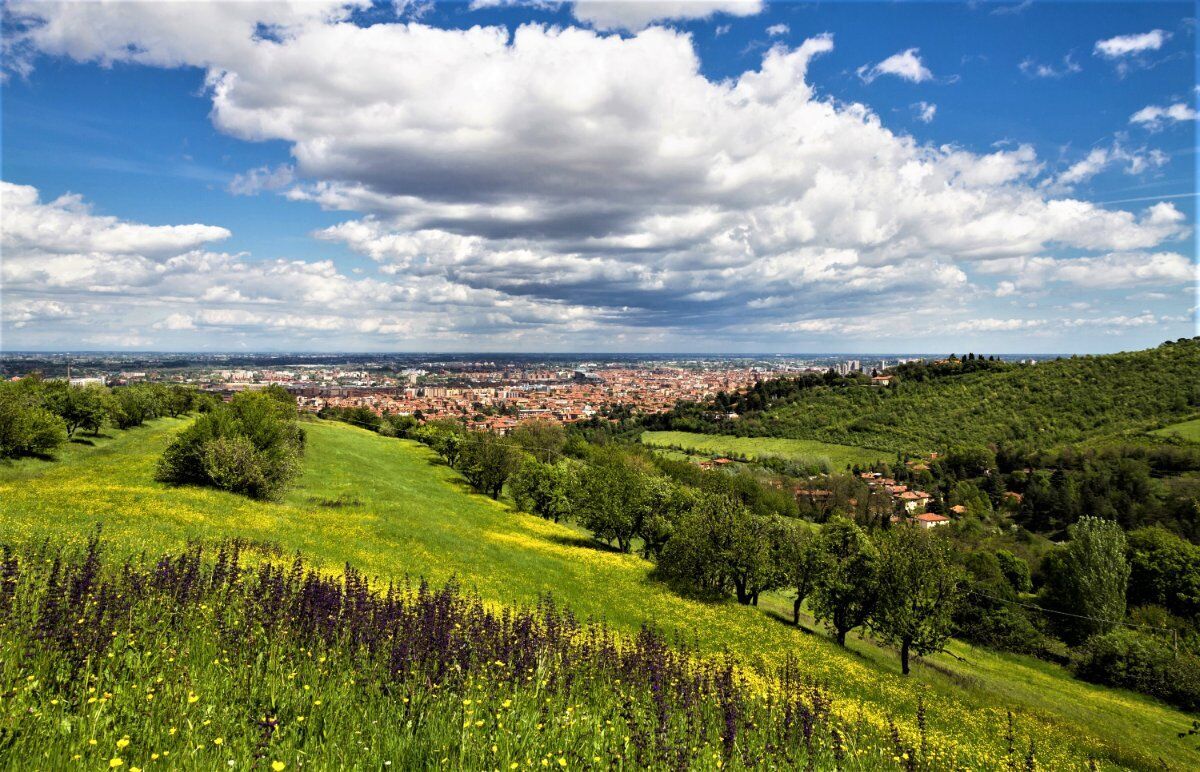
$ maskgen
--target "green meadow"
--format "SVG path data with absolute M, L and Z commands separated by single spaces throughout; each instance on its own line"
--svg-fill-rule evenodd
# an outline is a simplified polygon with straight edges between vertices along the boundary
M 530 603 L 546 592 L 584 618 L 604 619 L 618 631 L 633 633 L 644 623 L 654 624 L 712 654 L 730 651 L 759 668 L 771 667 L 789 654 L 798 658 L 807 674 L 828 686 L 836 712 L 884 727 L 890 717 L 906 732 L 914 731 L 919 694 L 924 700 L 931 739 L 962 767 L 997 768 L 1005 757 L 1007 710 L 1014 712 L 1020 748 L 1033 739 L 1039 764 L 1046 769 L 1085 769 L 1092 760 L 1102 767 L 1200 769 L 1197 741 L 1177 737 L 1191 726 L 1191 717 L 1146 697 L 1078 682 L 1059 667 L 1023 657 L 997 654 L 955 643 L 947 653 L 917 661 L 909 679 L 899 675 L 894 653 L 857 637 L 842 652 L 810 621 L 801 631 L 783 622 L 791 604 L 782 596 L 766 597 L 759 608 L 684 600 L 653 580 L 646 560 L 597 548 L 580 531 L 516 512 L 507 505 L 470 493 L 457 473 L 438 462 L 432 451 L 412 441 L 385 438 L 345 424 L 309 422 L 304 475 L 281 503 L 262 503 L 214 490 L 167 487 L 153 481 L 154 464 L 169 440 L 187 421 L 166 419 L 87 444 L 72 444 L 53 461 L 26 459 L 0 467 L 0 541 L 29 544 L 48 538 L 83 543 L 99 525 L 111 549 L 151 554 L 180 550 L 189 539 L 210 543 L 237 536 L 283 556 L 296 551 L 334 571 L 347 563 L 384 580 L 418 575 L 440 583 L 454 576 L 492 603 Z M 870 450 L 784 440 L 796 453 L 842 451 L 838 464 L 869 460 Z M 727 444 L 713 452 L 740 452 Z M 768 441 L 752 440 L 763 453 Z
M 750 459 L 773 456 L 796 461 L 809 461 L 826 457 L 834 469 L 840 470 L 853 465 L 867 465 L 877 461 L 892 458 L 894 454 L 865 448 L 809 440 L 705 434 L 679 431 L 646 431 L 641 434 L 641 442 L 652 447 L 675 448 L 694 453 L 713 455 L 727 455 Z
M 1200 419 L 1196 419 L 1189 421 L 1170 425 L 1158 430 L 1151 432 L 1151 434 L 1164 437 L 1179 437 L 1192 442 L 1200 442 Z

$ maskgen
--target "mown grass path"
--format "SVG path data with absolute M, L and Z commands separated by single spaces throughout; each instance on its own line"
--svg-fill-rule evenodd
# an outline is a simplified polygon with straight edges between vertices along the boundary
M 211 542 L 236 535 L 288 553 L 296 550 L 334 570 L 345 562 L 385 579 L 420 575 L 439 582 L 455 575 L 490 601 L 529 603 L 548 591 L 583 617 L 602 618 L 626 632 L 650 621 L 714 653 L 729 649 L 749 661 L 769 666 L 790 651 L 803 660 L 812 676 L 829 685 L 839 711 L 884 723 L 890 715 L 911 731 L 918 693 L 924 693 L 934 742 L 973 768 L 990 768 L 1002 759 L 1006 710 L 1013 709 L 1022 743 L 1034 738 L 1040 763 L 1050 769 L 1084 768 L 1091 757 L 1106 765 L 1200 769 L 1200 751 L 1176 734 L 1191 725 L 1189 716 L 1137 695 L 1078 683 L 1057 667 L 1019 657 L 998 655 L 961 645 L 917 665 L 910 679 L 899 677 L 894 655 L 866 641 L 852 640 L 850 653 L 841 652 L 823 635 L 796 630 L 772 613 L 772 604 L 782 607 L 784 598 L 767 598 L 760 609 L 695 602 L 677 597 L 650 578 L 648 562 L 594 547 L 576 530 L 512 511 L 508 506 L 468 493 L 459 476 L 414 442 L 384 438 L 345 424 L 310 423 L 305 475 L 282 503 L 266 504 L 215 491 L 192 488 L 171 489 L 153 481 L 154 462 L 182 421 L 167 420 L 96 442 L 94 447 L 73 446 L 56 461 L 25 460 L 0 468 L 0 539 L 11 542 L 56 537 L 84 541 L 98 524 L 113 547 L 154 552 L 178 548 L 190 538 Z

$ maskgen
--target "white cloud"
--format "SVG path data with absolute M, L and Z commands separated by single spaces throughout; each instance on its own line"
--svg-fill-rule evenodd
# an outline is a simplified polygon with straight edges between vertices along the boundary
M 288 197 L 354 213 L 316 235 L 369 256 L 377 267 L 364 279 L 345 275 L 330 261 L 264 261 L 209 251 L 210 242 L 230 234 L 212 226 L 143 226 L 95 217 L 79 201 L 39 205 L 39 218 L 71 215 L 43 239 L 28 237 L 15 260 L 5 253 L 5 282 L 23 292 L 137 297 L 163 334 L 212 330 L 299 329 L 302 320 L 356 334 L 455 335 L 593 335 L 602 342 L 619 335 L 706 334 L 744 313 L 747 327 L 766 331 L 864 312 L 885 319 L 930 297 L 966 292 L 973 274 L 1003 260 L 1049 260 L 1058 249 L 1103 254 L 1151 251 L 1189 231 L 1185 216 L 1168 203 L 1135 214 L 1056 195 L 1090 174 L 1079 168 L 1053 188 L 1040 182 L 1043 164 L 1029 144 L 982 154 L 951 145 L 934 147 L 888 129 L 867 106 L 822 98 L 806 79 L 810 61 L 834 48 L 830 34 L 769 50 L 758 67 L 717 83 L 704 77 L 691 36 L 658 26 L 629 37 L 550 27 L 436 29 L 417 23 L 359 27 L 309 13 L 268 39 L 255 37 L 244 8 L 225 20 L 183 3 L 172 14 L 120 5 L 111 16 L 98 6 L 34 4 L 16 10 L 49 17 L 26 38 L 28 46 L 78 59 L 205 67 L 215 127 L 237 138 L 285 142 L 293 159 L 285 174 L 264 167 L 241 176 L 239 190 L 280 189 Z M 88 241 L 106 232 L 135 232 L 150 229 L 127 251 Z M 1103 163 L 1153 165 L 1152 153 L 1109 149 Z M 912 49 L 915 64 L 879 70 L 918 81 L 932 77 Z M 81 233 L 54 250 L 58 232 Z M 216 25 L 189 35 L 202 20 Z
M 1025 58 L 1019 65 L 1020 72 L 1029 78 L 1058 79 L 1082 72 L 1082 67 L 1068 54 L 1063 59 L 1062 66 L 1058 67 L 1048 64 L 1038 62 L 1032 58 Z
M 1139 110 L 1130 117 L 1130 123 L 1140 124 L 1152 129 L 1159 129 L 1166 123 L 1171 123 L 1189 121 L 1195 121 L 1199 115 L 1194 107 L 1182 102 L 1164 106 L 1149 105 Z
M 719 13 L 742 17 L 756 15 L 763 10 L 762 0 L 579 0 L 572 5 L 575 18 L 600 30 L 618 30 L 639 31 L 658 21 L 704 19 Z
M 245 173 L 235 175 L 229 186 L 229 191 L 236 195 L 256 195 L 261 192 L 278 190 L 288 186 L 294 181 L 294 170 L 292 166 L 287 164 L 281 164 L 273 168 L 265 165 L 252 169 Z
M 3 208 L 3 227 L 0 238 L 6 251 L 19 251 L 34 243 L 42 251 L 53 254 L 74 254 L 100 252 L 120 255 L 134 253 L 153 257 L 185 250 L 230 237 L 230 232 L 224 228 L 199 224 L 154 226 L 120 221 L 114 217 L 94 215 L 78 195 L 66 194 L 48 203 L 40 203 L 38 191 L 32 187 L 0 181 L 0 204 Z
M 1094 54 L 1110 59 L 1117 59 L 1146 52 L 1159 50 L 1171 34 L 1159 29 L 1155 29 L 1145 33 L 1122 35 L 1103 40 L 1097 41 L 1094 47 Z
M 1164 166 L 1171 159 L 1160 150 L 1144 148 L 1130 149 L 1115 141 L 1109 146 L 1095 147 L 1083 158 L 1075 162 L 1056 175 L 1044 181 L 1044 188 L 1057 193 L 1066 192 L 1113 166 L 1123 165 L 1124 173 L 1135 175 Z
M 872 82 L 881 75 L 892 75 L 916 83 L 927 81 L 933 79 L 933 74 L 923 63 L 920 57 L 918 48 L 911 48 L 895 54 L 874 65 L 864 65 L 857 69 L 858 76 L 866 83 Z
M 766 32 L 769 37 L 774 37 L 787 35 L 790 31 L 789 25 L 782 23 L 778 23 L 767 27 Z
M 937 105 L 923 101 L 919 101 L 911 105 L 917 120 L 927 124 L 932 122 L 936 115 L 937 109 Z

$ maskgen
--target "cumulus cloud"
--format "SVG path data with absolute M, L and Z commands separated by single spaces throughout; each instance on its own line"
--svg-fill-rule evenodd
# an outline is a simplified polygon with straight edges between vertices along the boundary
M 774 37 L 787 35 L 790 31 L 789 25 L 782 23 L 778 23 L 768 27 L 766 30 L 768 37 Z
M 165 248 L 51 247 L 29 241 L 26 259 L 5 260 L 6 281 L 73 292 L 126 292 L 204 306 L 166 309 L 147 324 L 164 331 L 298 329 L 303 319 L 363 335 L 404 328 L 406 335 L 519 334 L 659 335 L 663 330 L 701 334 L 737 323 L 749 329 L 797 333 L 827 318 L 901 314 L 932 294 L 966 292 L 975 272 L 1006 261 L 1047 259 L 1056 250 L 1099 255 L 1148 251 L 1190 232 L 1185 216 L 1168 203 L 1137 212 L 1105 208 L 1059 194 L 1095 173 L 1081 167 L 1049 186 L 1041 176 L 1045 166 L 1029 144 L 978 154 L 953 145 L 931 146 L 890 130 L 868 106 L 823 98 L 808 80 L 809 65 L 835 46 L 831 34 L 769 49 L 757 67 L 717 83 L 704 77 L 691 36 L 659 26 L 626 36 L 539 25 L 439 29 L 416 23 L 351 24 L 338 3 L 316 12 L 271 6 L 272 34 L 265 35 L 242 6 L 229 19 L 207 16 L 204 7 L 115 6 L 36 3 L 14 8 L 32 19 L 24 40 L 33 49 L 86 61 L 203 66 L 216 128 L 237 138 L 286 142 L 293 164 L 241 174 L 239 192 L 277 189 L 291 198 L 354 214 L 315 235 L 371 257 L 377 271 L 365 278 L 349 278 L 328 261 L 265 261 L 210 251 L 209 243 L 229 233 L 213 226 L 141 226 L 111 221 L 111 229 L 161 227 L 177 239 Z M 870 79 L 888 73 L 919 82 L 933 77 L 912 48 L 871 68 Z M 1149 167 L 1151 153 L 1109 149 L 1102 163 Z M 77 199 L 48 209 L 95 217 Z M 839 323 L 843 332 L 867 330 L 865 321 Z M 215 26 L 191 35 L 204 20 Z
M 918 48 L 910 48 L 893 55 L 874 65 L 863 65 L 857 71 L 858 76 L 866 83 L 870 83 L 882 75 L 892 75 L 911 82 L 918 83 L 933 79 L 933 73 L 924 65 L 920 57 Z
M 572 5 L 575 18 L 600 30 L 618 30 L 639 31 L 656 22 L 668 20 L 691 20 L 708 18 L 716 14 L 725 14 L 742 17 L 756 15 L 763 10 L 763 0 L 579 0 Z
M 1121 35 L 1095 42 L 1094 53 L 1099 56 L 1109 59 L 1117 59 L 1151 51 L 1159 50 L 1170 36 L 1168 32 L 1159 29 L 1155 29 L 1144 33 Z
M 1180 102 L 1167 106 L 1149 105 L 1139 110 L 1130 117 L 1130 123 L 1143 125 L 1151 129 L 1161 128 L 1164 124 L 1196 120 L 1198 115 L 1197 111 L 1193 106 Z
M 911 105 L 911 107 L 917 120 L 927 124 L 932 122 L 936 116 L 937 108 L 936 104 L 923 101 L 919 101 Z

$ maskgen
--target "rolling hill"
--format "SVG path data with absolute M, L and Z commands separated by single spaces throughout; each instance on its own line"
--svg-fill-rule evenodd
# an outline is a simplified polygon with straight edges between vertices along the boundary
M 1036 741 L 1039 762 L 1048 769 L 1085 768 L 1089 760 L 1124 767 L 1200 768 L 1200 751 L 1176 734 L 1190 727 L 1190 717 L 1148 698 L 1077 682 L 1059 667 L 1021 657 L 1001 655 L 955 643 L 948 652 L 918 663 L 910 680 L 899 677 L 892 653 L 857 638 L 847 654 L 821 634 L 808 634 L 783 623 L 770 609 L 785 606 L 784 598 L 764 598 L 763 608 L 703 603 L 678 597 L 649 578 L 649 564 L 639 558 L 598 549 L 579 531 L 512 511 L 509 507 L 469 493 L 457 473 L 438 463 L 430 450 L 411 441 L 388 439 L 346 424 L 310 423 L 304 477 L 281 503 L 263 503 L 203 488 L 169 488 L 152 480 L 155 460 L 185 420 L 164 419 L 89 445 L 74 444 L 56 461 L 26 459 L 0 468 L 0 539 L 25 545 L 49 538 L 83 543 L 98 524 L 112 549 L 151 553 L 180 549 L 189 539 L 212 543 L 235 535 L 276 556 L 297 551 L 335 571 L 347 563 L 383 580 L 420 575 L 438 583 L 455 576 L 492 603 L 529 603 L 548 592 L 584 618 L 603 618 L 617 630 L 632 633 L 648 622 L 693 642 L 702 653 L 730 651 L 763 668 L 790 654 L 796 656 L 809 676 L 827 685 L 838 711 L 884 726 L 889 717 L 911 730 L 920 694 L 926 707 L 931 739 L 974 768 L 988 768 L 1002 758 L 1007 710 L 1013 710 L 1021 736 Z
M 708 421 L 705 430 L 720 434 L 801 439 L 918 454 L 958 445 L 1010 442 L 1046 448 L 1064 444 L 1121 441 L 1145 437 L 1146 432 L 1193 417 L 1200 408 L 1200 339 L 1189 339 L 1142 351 L 1052 360 L 1024 366 L 901 382 L 890 388 L 862 385 L 816 388 L 798 391 L 735 420 Z M 675 428 L 698 429 L 696 415 L 674 420 Z

